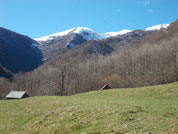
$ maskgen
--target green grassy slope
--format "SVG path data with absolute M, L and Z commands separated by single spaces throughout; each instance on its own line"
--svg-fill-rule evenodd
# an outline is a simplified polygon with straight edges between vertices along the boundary
M 128 89 L 115 89 L 102 91 L 90 92 L 82 94 L 72 96 L 62 97 L 32 97 L 27 99 L 19 100 L 0 100 L 0 134 L 21 133 L 29 134 L 34 133 L 48 133 L 46 134 L 55 133 L 84 133 L 82 134 L 89 133 L 97 134 L 102 133 L 151 133 L 178 133 L 178 82 L 169 84 L 149 87 Z

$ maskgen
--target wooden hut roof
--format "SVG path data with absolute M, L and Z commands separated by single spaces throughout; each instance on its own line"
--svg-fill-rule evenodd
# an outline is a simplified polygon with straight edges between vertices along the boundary
M 101 88 L 101 90 L 108 89 L 112 89 L 110 88 L 112 87 L 107 84 L 106 84 Z
M 8 98 L 15 98 L 19 99 L 23 97 L 24 93 L 25 94 L 27 93 L 24 91 L 12 91 L 5 97 Z

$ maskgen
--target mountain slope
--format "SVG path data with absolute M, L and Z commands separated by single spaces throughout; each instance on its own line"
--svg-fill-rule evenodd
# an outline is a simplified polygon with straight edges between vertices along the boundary
M 107 39 L 97 40 L 89 40 L 83 43 L 79 46 L 71 50 L 70 51 L 69 53 L 71 54 L 73 58 L 82 59 L 88 58 L 89 57 L 94 54 L 95 55 L 108 55 L 112 53 L 114 51 L 116 51 L 120 49 L 126 45 L 132 43 L 136 43 L 143 37 L 147 35 L 153 33 L 150 31 L 137 30 L 135 31 L 129 32 L 125 34 L 121 34 L 113 37 L 105 38 Z
M 78 61 L 80 61 L 91 57 L 92 56 L 102 55 L 104 56 L 109 55 L 114 51 L 113 47 L 112 47 L 101 40 L 90 40 L 86 42 L 81 44 L 82 45 L 78 46 L 67 52 L 67 54 L 73 58 L 74 59 Z
M 44 60 L 48 59 L 52 59 L 54 56 L 59 54 L 66 50 L 71 49 L 82 44 L 83 43 L 88 41 L 89 40 L 93 39 L 97 40 L 101 40 L 101 39 L 105 38 L 104 34 L 100 34 L 88 28 L 84 27 L 77 27 L 79 28 L 74 28 L 66 31 L 54 34 L 40 38 L 34 40 L 38 41 L 39 45 L 38 47 L 42 52 L 44 56 Z
M 44 56 L 44 60 L 49 60 L 61 53 L 68 51 L 77 46 L 79 46 L 86 42 L 90 48 L 94 48 L 93 46 L 96 44 L 97 41 L 98 46 L 102 45 L 101 48 L 104 48 L 103 43 L 106 45 L 105 48 L 112 47 L 112 49 L 117 50 L 121 48 L 123 46 L 129 43 L 135 43 L 139 41 L 143 36 L 150 34 L 154 31 L 156 30 L 160 30 L 162 28 L 166 28 L 170 25 L 166 24 L 163 24 L 165 25 L 159 25 L 148 28 L 145 30 L 137 30 L 133 31 L 129 30 L 126 29 L 118 32 L 108 32 L 104 34 L 98 33 L 93 30 L 90 29 L 85 27 L 79 27 L 71 29 L 68 30 L 63 32 L 57 33 L 47 36 L 36 39 L 35 39 L 40 45 L 38 46 L 39 48 L 42 52 Z M 103 51 L 98 51 L 98 54 L 105 54 L 106 50 L 100 49 Z M 89 50 L 89 47 L 85 47 L 87 50 L 84 50 L 84 49 L 83 45 L 81 50 L 85 52 Z M 90 52 L 92 52 L 96 54 L 94 49 Z M 95 40 L 95 42 L 93 41 L 89 41 L 91 40 Z M 101 42 L 99 41 L 102 40 Z
M 38 43 L 34 40 L 29 38 L 29 37 L 22 35 L 19 34 L 12 31 L 8 30 L 4 28 L 0 28 L 0 64 L 4 67 L 9 70 L 13 73 L 29 71 L 31 71 L 41 64 L 43 62 L 41 61 L 42 55 L 40 51 L 37 47 Z
M 118 50 L 122 48 L 124 46 L 128 44 L 134 44 L 136 43 L 143 38 L 143 37 L 152 33 L 152 31 L 136 30 L 135 31 L 129 32 L 125 34 L 121 35 L 118 35 L 114 37 L 104 39 L 103 41 L 107 44 L 113 47 L 115 49 L 113 50 Z
M 7 78 L 8 79 L 12 77 L 14 75 L 12 73 L 1 65 L 0 66 L 0 77 Z

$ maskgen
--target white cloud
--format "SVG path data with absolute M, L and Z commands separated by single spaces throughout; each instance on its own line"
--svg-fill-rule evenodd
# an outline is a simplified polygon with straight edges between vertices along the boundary
M 148 13 L 151 13 L 155 12 L 151 9 L 145 11 Z
M 147 6 L 151 4 L 150 0 L 141 0 L 137 1 L 138 4 L 142 4 L 146 6 Z

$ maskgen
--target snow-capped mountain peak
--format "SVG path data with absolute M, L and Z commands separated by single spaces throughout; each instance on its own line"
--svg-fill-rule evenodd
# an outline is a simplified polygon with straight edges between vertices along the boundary
M 99 39 L 99 40 L 104 38 L 106 37 L 102 34 L 98 33 L 93 30 L 86 27 L 78 27 L 74 29 L 73 33 L 77 33 L 83 36 L 83 38 L 87 40 L 94 39 Z
M 42 42 L 51 40 L 55 39 L 55 38 L 60 36 L 64 36 L 71 33 L 76 33 L 82 35 L 84 39 L 88 40 L 93 39 L 102 39 L 106 37 L 102 34 L 97 33 L 93 30 L 86 27 L 78 27 L 76 28 L 70 29 L 63 32 L 61 32 L 53 34 L 43 37 L 35 39 L 37 41 Z
M 165 29 L 171 24 L 161 24 L 159 25 L 155 25 L 145 29 L 146 31 L 155 30 L 159 30 L 163 28 Z

